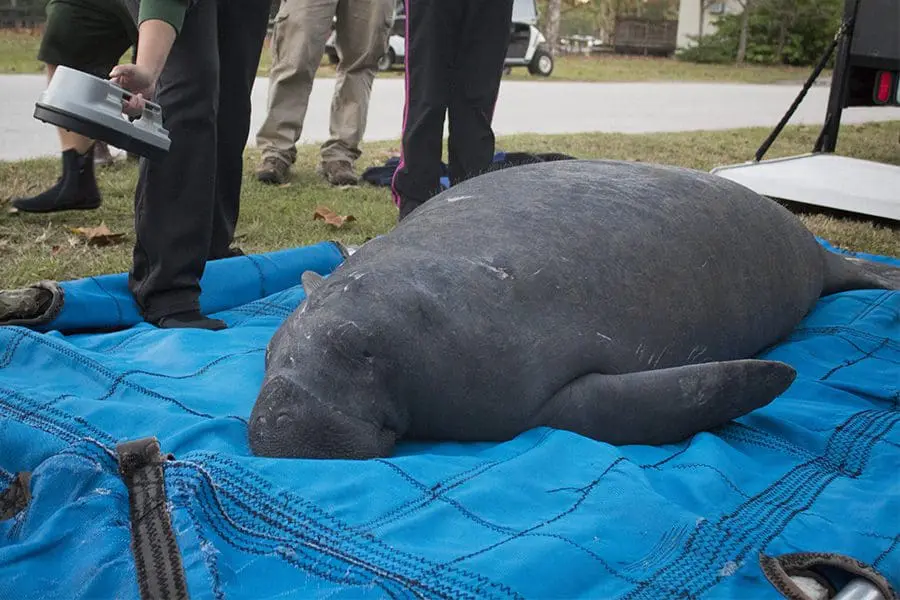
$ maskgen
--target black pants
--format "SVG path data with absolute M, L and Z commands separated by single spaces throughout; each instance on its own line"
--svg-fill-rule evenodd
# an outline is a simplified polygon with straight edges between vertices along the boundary
M 509 41 L 513 0 L 406 0 L 406 73 L 407 89 L 402 139 L 402 157 L 392 182 L 395 203 L 399 204 L 401 220 L 413 209 L 440 191 L 440 167 L 445 114 L 449 117 L 448 153 L 451 185 L 485 171 L 490 165 L 494 152 L 495 140 L 491 124 Z
M 187 12 L 181 33 L 175 42 L 158 83 L 156 99 L 161 106 L 171 141 L 169 154 L 159 162 L 142 161 L 135 199 L 135 222 L 136 240 L 129 286 L 146 320 L 153 322 L 166 315 L 199 309 L 200 281 L 207 261 L 228 256 L 239 212 L 243 165 L 243 151 L 250 131 L 251 93 L 267 28 L 270 0 L 198 0 Z

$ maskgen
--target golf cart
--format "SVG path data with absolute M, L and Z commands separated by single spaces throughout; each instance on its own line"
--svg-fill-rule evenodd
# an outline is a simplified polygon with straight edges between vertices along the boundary
M 553 57 L 546 47 L 546 39 L 537 26 L 538 18 L 535 0 L 515 0 L 513 9 L 510 41 L 505 62 L 508 71 L 513 67 L 527 67 L 530 74 L 549 77 L 554 67 Z
M 554 65 L 553 57 L 545 47 L 546 39 L 537 27 L 537 11 L 535 0 L 514 0 L 514 4 L 511 25 L 511 35 L 505 63 L 507 73 L 514 67 L 527 67 L 531 74 L 547 77 L 552 73 Z M 398 0 L 395 7 L 393 24 L 385 51 L 378 63 L 378 70 L 383 71 L 391 70 L 395 65 L 403 65 L 405 56 L 405 30 L 406 20 L 404 0 Z M 336 32 L 332 32 L 326 43 L 326 53 L 331 64 L 337 64 L 339 59 L 335 45 Z

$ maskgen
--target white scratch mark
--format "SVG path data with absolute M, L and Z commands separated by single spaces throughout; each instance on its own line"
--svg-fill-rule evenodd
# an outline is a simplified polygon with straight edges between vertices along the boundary
M 656 358 L 654 362 L 653 360 L 652 367 L 654 369 L 656 369 L 659 363 L 665 355 L 670 349 L 672 344 L 670 343 L 666 345 L 660 354 Z
M 725 563 L 720 571 L 720 575 L 724 577 L 728 577 L 732 575 L 737 572 L 739 568 L 739 564 L 734 561 L 729 560 Z
M 596 335 L 607 341 L 611 342 L 612 340 L 610 337 L 603 334 L 599 332 L 597 332 Z
M 534 276 L 535 276 L 539 274 L 543 269 L 543 267 L 540 268 L 531 275 Z
M 461 196 L 455 196 L 447 199 L 447 203 L 451 203 L 475 197 L 471 195 L 463 195 Z
M 485 262 L 475 261 L 468 259 L 463 259 L 476 266 L 482 267 L 498 275 L 500 279 L 506 279 L 510 277 L 509 273 L 502 269 L 489 264 Z
M 707 346 L 697 346 L 693 347 L 688 357 L 687 361 L 692 362 L 698 360 L 706 353 Z

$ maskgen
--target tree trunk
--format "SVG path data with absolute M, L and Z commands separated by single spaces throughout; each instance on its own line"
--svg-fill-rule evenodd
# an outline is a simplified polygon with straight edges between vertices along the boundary
M 751 0 L 744 0 L 743 4 L 743 9 L 741 23 L 741 27 L 738 50 L 737 51 L 736 61 L 739 65 L 745 61 L 749 30 L 749 22 L 751 6 Z
M 698 35 L 698 43 L 700 43 L 702 39 L 703 35 L 705 10 L 706 10 L 706 4 L 707 0 L 700 0 L 699 5 L 699 12 Z
M 561 4 L 561 0 L 549 0 L 548 5 L 548 19 L 546 35 L 548 50 L 553 56 L 556 56 L 559 36 Z
M 783 56 L 788 36 L 788 29 L 793 26 L 794 21 L 796 20 L 798 7 L 796 0 L 784 0 L 781 6 L 780 17 L 779 21 L 780 25 L 775 55 L 779 62 L 784 62 Z

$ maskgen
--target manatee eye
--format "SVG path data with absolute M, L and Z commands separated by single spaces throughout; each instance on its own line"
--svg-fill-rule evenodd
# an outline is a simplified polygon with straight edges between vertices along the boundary
M 373 358 L 373 356 L 370 352 L 366 351 L 363 351 L 362 355 L 365 359 L 369 359 Z

